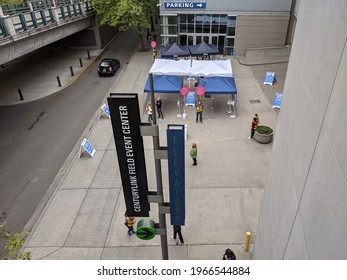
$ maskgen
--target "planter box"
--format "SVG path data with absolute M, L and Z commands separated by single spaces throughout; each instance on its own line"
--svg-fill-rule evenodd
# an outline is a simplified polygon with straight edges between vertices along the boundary
M 261 134 L 256 131 L 255 132 L 254 137 L 253 137 L 257 142 L 262 143 L 264 144 L 269 143 L 272 141 L 274 132 L 273 132 L 270 134 Z

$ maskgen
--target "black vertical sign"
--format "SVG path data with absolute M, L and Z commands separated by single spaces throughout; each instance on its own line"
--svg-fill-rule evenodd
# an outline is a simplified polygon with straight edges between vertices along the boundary
M 127 211 L 129 216 L 145 217 L 149 217 L 148 188 L 144 153 L 143 140 L 140 134 L 140 114 L 137 94 L 117 94 L 111 93 L 108 99 L 112 125 L 120 170 Z

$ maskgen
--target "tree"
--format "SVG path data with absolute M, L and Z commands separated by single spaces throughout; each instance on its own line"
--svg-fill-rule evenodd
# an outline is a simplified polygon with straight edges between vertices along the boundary
M 96 10 L 97 14 L 101 16 L 100 24 L 106 24 L 112 26 L 117 26 L 119 30 L 124 31 L 130 28 L 134 28 L 138 34 L 140 39 L 141 44 L 141 48 L 144 49 L 144 42 L 143 35 L 145 35 L 148 28 L 150 28 L 149 16 L 151 8 L 155 7 L 155 2 L 152 0 L 92 0 L 93 6 Z
M 29 237 L 29 232 L 25 232 L 21 234 L 19 233 L 7 232 L 9 231 L 4 230 L 4 226 L 0 224 L 0 237 L 2 237 L 6 239 L 5 249 L 7 250 L 7 253 L 4 258 L 6 260 L 18 260 L 16 259 L 25 260 L 30 260 L 31 258 L 31 253 L 30 251 L 22 253 L 21 252 L 22 249 L 25 243 L 25 240 L 28 235 Z
M 16 4 L 24 2 L 25 1 L 19 0 L 0 0 L 0 5 L 7 4 Z

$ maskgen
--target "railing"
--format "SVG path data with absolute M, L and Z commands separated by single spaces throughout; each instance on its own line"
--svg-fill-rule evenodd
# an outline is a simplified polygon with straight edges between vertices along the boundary
M 0 19 L 0 37 L 4 37 L 8 35 L 7 30 L 5 26 L 4 21 L 1 16 Z
M 92 6 L 90 0 L 48 0 L 44 0 L 28 3 L 1 5 L 0 12 L 0 37 L 5 37 L 11 35 L 11 28 L 16 33 L 28 30 L 29 29 L 56 22 L 62 20 L 82 15 L 94 11 Z M 1 15 L 1 8 L 2 8 L 3 17 Z M 12 26 L 9 31 L 8 25 Z
M 54 19 L 52 11 L 49 7 L 48 9 L 23 13 L 12 15 L 10 16 L 12 21 L 12 23 L 16 32 L 25 31 L 31 28 L 35 28 L 39 26 L 54 22 Z
M 4 15 L 11 15 L 13 14 L 26 12 L 30 11 L 30 8 L 28 3 L 27 2 L 25 3 L 9 4 L 5 4 L 1 5 L 2 10 Z

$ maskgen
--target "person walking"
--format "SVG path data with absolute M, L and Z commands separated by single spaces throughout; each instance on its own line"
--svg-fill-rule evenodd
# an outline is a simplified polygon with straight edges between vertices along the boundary
M 128 232 L 127 232 L 129 236 L 132 236 L 132 233 L 135 233 L 133 226 L 134 226 L 136 219 L 135 217 L 129 216 L 128 215 L 126 211 L 124 215 L 125 217 L 125 221 L 124 223 L 127 228 L 128 228 Z
M 236 256 L 232 250 L 228 248 L 224 251 L 226 252 L 223 254 L 222 260 L 236 260 Z
M 192 143 L 192 147 L 190 153 L 191 158 L 192 156 L 193 162 L 193 166 L 196 166 L 197 164 L 197 147 L 196 143 Z
M 257 126 L 259 126 L 260 122 L 260 120 L 258 114 L 255 114 L 256 122 L 257 122 Z
M 158 118 L 164 119 L 164 117 L 162 111 L 162 101 L 160 97 L 158 97 L 156 102 L 156 106 L 158 114 Z
M 251 134 L 248 138 L 248 139 L 252 139 L 254 135 L 255 131 L 257 127 L 257 121 L 256 117 L 254 117 L 251 124 Z
M 153 118 L 152 114 L 153 115 L 152 109 L 151 102 L 148 102 L 146 106 L 146 111 L 148 115 L 148 122 L 152 122 Z
M 203 106 L 201 100 L 199 100 L 197 105 L 196 106 L 196 123 L 198 123 L 198 119 L 200 119 L 200 122 L 203 123 L 202 118 Z
M 180 244 L 178 243 L 180 242 L 183 246 L 184 242 L 183 237 L 181 231 L 181 226 L 179 225 L 173 225 L 173 236 L 170 237 L 176 240 L 176 245 Z M 177 235 L 178 233 L 179 240 L 177 240 Z

